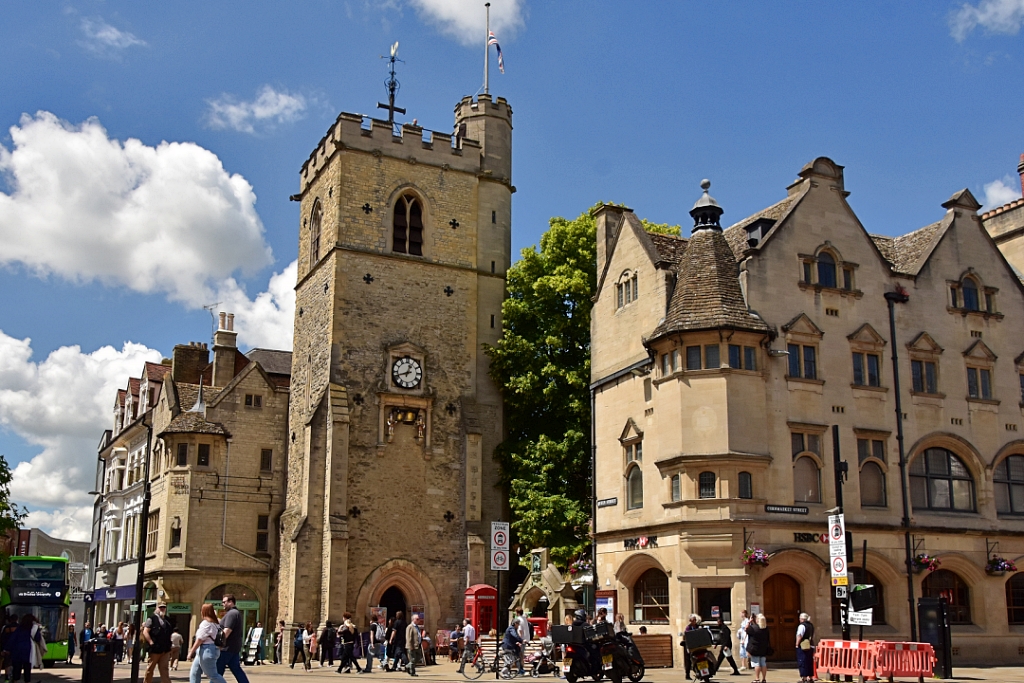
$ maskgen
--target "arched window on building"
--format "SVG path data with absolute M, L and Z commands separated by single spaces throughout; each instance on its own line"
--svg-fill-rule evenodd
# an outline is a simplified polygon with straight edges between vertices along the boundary
M 716 476 L 714 472 L 707 471 L 699 473 L 699 497 L 702 499 L 712 499 L 717 497 L 716 486 Z
M 825 250 L 817 255 L 818 284 L 824 287 L 828 287 L 835 288 L 837 285 L 836 268 L 836 262 L 833 256 Z
M 633 464 L 628 470 L 626 475 L 627 501 L 627 510 L 639 509 L 643 507 L 643 480 L 641 468 L 639 464 Z
M 848 572 L 852 574 L 851 579 L 852 584 L 871 585 L 875 587 L 878 598 L 878 604 L 872 608 L 872 617 L 873 625 L 882 625 L 886 624 L 884 592 L 884 587 L 874 574 L 860 567 L 849 567 Z M 836 626 L 840 625 L 840 617 L 839 612 L 841 600 L 837 599 L 833 590 L 832 597 L 832 624 Z
M 912 461 L 910 471 L 911 502 L 914 509 L 935 510 L 975 511 L 974 483 L 969 471 L 963 461 L 951 452 L 942 448 L 929 448 Z
M 405 193 L 396 200 L 393 215 L 393 229 L 392 252 L 405 253 L 422 256 L 423 232 L 424 227 L 423 218 L 423 209 L 420 199 L 411 193 Z
M 803 456 L 796 459 L 793 465 L 794 487 L 794 502 L 821 503 L 820 480 L 820 473 L 816 461 L 808 456 Z
M 994 474 L 996 508 L 999 513 L 1018 514 L 1024 514 L 1024 455 L 1010 455 L 996 466 Z
M 1005 587 L 1008 623 L 1012 625 L 1024 625 L 1024 575 L 1015 572 L 1006 582 Z
M 948 601 L 950 622 L 955 625 L 971 624 L 970 591 L 968 586 L 959 575 L 949 570 L 940 569 L 927 575 L 922 582 L 922 596 L 935 598 L 944 597 Z
M 310 269 L 314 266 L 320 257 L 321 232 L 322 228 L 322 207 L 318 198 L 314 203 L 310 217 L 310 248 Z
M 979 310 L 979 293 L 977 284 L 971 277 L 965 277 L 962 282 L 961 286 L 961 290 L 963 301 L 963 308 L 967 310 L 974 311 Z
M 862 507 L 887 507 L 886 497 L 885 474 L 882 468 L 876 461 L 866 461 L 861 468 L 859 481 Z
M 654 567 L 644 572 L 635 582 L 633 588 L 633 613 L 631 617 L 631 623 L 644 623 L 665 624 L 669 623 L 670 612 L 669 603 L 669 584 L 667 574 Z

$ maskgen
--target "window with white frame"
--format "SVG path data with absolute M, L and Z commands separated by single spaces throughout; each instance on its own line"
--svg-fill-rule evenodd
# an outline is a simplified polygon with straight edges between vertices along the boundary
M 616 300 L 617 308 L 622 308 L 638 299 L 638 276 L 636 272 L 628 270 L 621 274 L 616 285 Z

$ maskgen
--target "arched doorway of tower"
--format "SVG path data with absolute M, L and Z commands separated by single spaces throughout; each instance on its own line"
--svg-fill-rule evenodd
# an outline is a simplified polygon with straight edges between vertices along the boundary
M 388 620 L 394 617 L 400 610 L 407 619 L 409 613 L 406 598 L 402 591 L 397 586 L 393 585 L 384 591 L 379 600 L 378 606 L 386 610 L 385 614 Z
M 770 642 L 775 652 L 770 659 L 777 661 L 789 661 L 795 659 L 795 641 L 801 604 L 799 583 L 788 575 L 779 573 L 771 576 L 763 583 L 763 610 L 769 630 Z

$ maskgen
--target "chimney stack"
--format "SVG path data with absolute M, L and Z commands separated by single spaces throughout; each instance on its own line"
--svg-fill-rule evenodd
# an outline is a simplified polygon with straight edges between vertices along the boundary
M 199 383 L 202 372 L 209 363 L 209 355 L 207 345 L 203 343 L 191 342 L 187 345 L 177 345 L 173 348 L 171 366 L 172 366 L 171 375 L 174 382 L 193 383 Z
M 216 387 L 226 386 L 234 377 L 237 333 L 233 329 L 234 315 L 223 312 L 219 312 L 219 329 L 215 332 L 213 349 L 214 355 L 212 385 Z

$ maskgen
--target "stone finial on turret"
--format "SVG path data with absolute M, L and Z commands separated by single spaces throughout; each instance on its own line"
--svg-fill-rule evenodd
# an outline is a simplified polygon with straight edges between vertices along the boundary
M 711 185 L 710 180 L 705 179 L 701 181 L 701 186 L 703 193 L 690 211 L 690 215 L 694 218 L 694 223 L 693 232 L 703 229 L 712 229 L 721 231 L 720 218 L 724 211 L 716 201 L 716 200 L 709 195 L 708 191 Z

